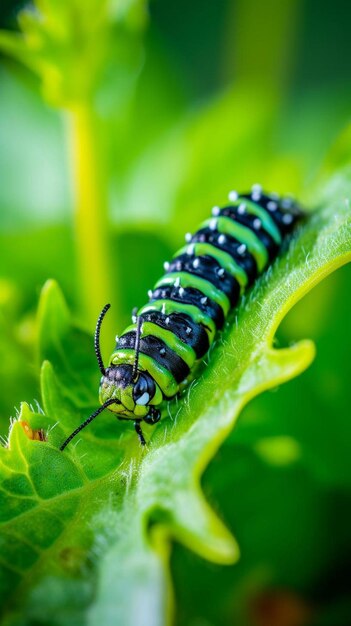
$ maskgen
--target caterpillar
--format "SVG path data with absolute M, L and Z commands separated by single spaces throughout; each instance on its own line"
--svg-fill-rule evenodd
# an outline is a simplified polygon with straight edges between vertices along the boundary
M 100 333 L 102 321 L 110 305 L 106 305 L 101 312 L 96 325 L 94 344 L 98 364 L 102 375 L 99 392 L 100 407 L 73 432 L 60 447 L 62 451 L 73 438 L 107 407 L 118 419 L 134 421 L 135 430 L 142 445 L 146 443 L 140 423 L 155 424 L 161 419 L 160 404 L 174 398 L 209 349 L 231 310 L 238 305 L 240 298 L 277 256 L 284 240 L 304 214 L 293 198 L 264 193 L 260 185 L 254 185 L 249 193 L 240 195 L 233 190 L 229 195 L 230 204 L 222 208 L 215 206 L 212 210 L 212 217 L 205 221 L 196 232 L 185 236 L 186 245 L 177 252 L 171 261 L 164 264 L 165 274 L 148 293 L 149 302 L 133 313 L 132 323 L 118 339 L 107 368 L 103 365 L 100 347 Z

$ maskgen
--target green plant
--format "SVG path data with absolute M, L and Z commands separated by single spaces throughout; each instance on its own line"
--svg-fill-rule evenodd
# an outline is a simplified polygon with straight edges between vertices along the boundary
M 63 455 L 57 446 L 94 406 L 97 375 L 89 337 L 71 325 L 69 313 L 57 285 L 51 282 L 44 288 L 39 309 L 39 354 L 42 361 L 41 381 L 43 413 L 32 411 L 25 402 L 11 428 L 8 449 L 1 449 L 2 485 L 2 521 L 3 605 L 12 617 L 15 605 L 25 609 L 29 621 L 65 623 L 74 619 L 82 623 L 110 622 L 112 614 L 119 624 L 136 624 L 138 619 L 132 610 L 141 594 L 150 623 L 162 624 L 170 603 L 165 584 L 171 537 L 175 538 L 202 556 L 220 563 L 231 563 L 239 557 L 236 543 L 204 499 L 200 486 L 201 474 L 231 428 L 244 405 L 257 394 L 298 374 L 310 364 L 314 354 L 313 344 L 307 341 L 279 350 L 273 348 L 274 333 L 289 309 L 323 278 L 350 259 L 351 220 L 347 202 L 350 186 L 346 176 L 340 176 L 324 200 L 324 208 L 314 214 L 300 231 L 285 254 L 261 280 L 241 307 L 211 354 L 208 365 L 177 406 L 173 405 L 155 432 L 148 432 L 151 442 L 148 451 L 140 450 L 133 432 L 106 415 L 83 432 L 79 442 Z M 34 440 L 37 429 L 44 429 L 47 441 Z M 64 616 L 58 609 L 63 600 L 65 604 Z
M 245 601 L 269 585 L 287 586 L 308 597 L 319 587 L 319 577 L 337 568 L 345 551 L 349 514 L 337 508 L 349 494 L 350 478 L 347 468 L 349 430 L 341 418 L 348 413 L 347 384 L 342 386 L 335 372 L 347 370 L 348 358 L 342 354 L 348 320 L 348 283 L 346 279 L 333 291 L 327 286 L 291 325 L 284 337 L 309 336 L 323 323 L 330 340 L 327 375 L 316 363 L 298 382 L 283 387 L 278 394 L 260 395 L 237 423 L 237 418 L 249 400 L 301 373 L 314 358 L 314 344 L 307 340 L 277 350 L 282 320 L 299 299 L 350 258 L 350 172 L 348 131 L 344 132 L 323 170 L 331 181 L 302 190 L 324 149 L 347 117 L 336 113 L 338 93 L 333 95 L 333 125 L 326 115 L 331 103 L 316 96 L 304 99 L 301 120 L 283 107 L 282 78 L 286 79 L 295 14 L 293 5 L 274 1 L 260 8 L 271 27 L 281 34 L 280 44 L 272 36 L 255 58 L 253 40 L 259 41 L 260 20 L 252 21 L 255 2 L 240 2 L 239 37 L 227 36 L 241 60 L 236 84 L 203 104 L 183 103 L 166 55 L 158 49 L 153 63 L 142 68 L 141 36 L 147 16 L 143 2 L 115 2 L 37 0 L 36 9 L 22 14 L 20 33 L 0 33 L 0 47 L 36 73 L 46 101 L 64 112 L 67 144 L 74 147 L 72 165 L 75 194 L 75 247 L 67 224 L 1 234 L 0 331 L 2 404 L 6 427 L 15 398 L 39 397 L 39 405 L 23 403 L 10 429 L 8 446 L 0 449 L 0 586 L 3 624 L 164 624 L 174 611 L 173 578 L 179 625 L 204 617 L 221 626 L 233 620 L 234 603 L 237 626 L 246 625 Z M 111 414 L 102 415 L 63 454 L 57 449 L 67 435 L 97 406 L 98 372 L 87 327 L 92 328 L 99 308 L 111 298 L 114 306 L 103 336 L 107 347 L 134 305 L 143 303 L 145 290 L 159 275 L 162 260 L 179 244 L 186 223 L 191 230 L 222 197 L 224 187 L 251 185 L 253 175 L 271 189 L 298 191 L 308 206 L 318 207 L 274 266 L 249 293 L 219 339 L 197 379 L 154 430 L 145 429 L 151 446 L 142 452 L 131 427 L 116 421 Z M 36 323 L 32 317 L 35 288 L 49 275 L 57 275 L 70 304 L 69 308 L 56 281 L 49 281 L 43 289 Z M 341 586 L 325 620 L 335 626 L 336 604 L 348 606 Z M 117 198 L 118 230 L 107 213 L 110 187 Z M 29 92 L 17 82 L 17 100 L 25 107 Z M 191 553 L 225 566 L 210 570 Z M 39 120 L 49 112 L 37 100 L 33 107 Z M 40 373 L 40 397 L 32 361 L 34 350 Z M 312 132 L 316 118 L 323 133 Z M 257 500 L 244 499 L 246 494 L 257 492 Z M 334 522 L 323 535 L 326 519 Z M 296 409 L 295 395 L 304 394 Z M 75 259 L 80 268 L 75 283 Z M 279 123 L 284 127 L 280 146 Z M 297 541 L 296 528 L 304 527 Z M 259 520 L 253 529 L 252 514 Z M 278 549 L 290 541 L 285 552 Z

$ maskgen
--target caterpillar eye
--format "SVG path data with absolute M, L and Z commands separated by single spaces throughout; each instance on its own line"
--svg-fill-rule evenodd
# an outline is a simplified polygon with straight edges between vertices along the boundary
M 134 400 L 137 405 L 145 406 L 155 394 L 155 384 L 152 378 L 143 372 L 142 374 L 140 374 L 138 379 L 134 386 L 133 392 L 133 396 Z
M 138 405 L 145 406 L 149 402 L 150 398 L 149 394 L 146 391 L 142 396 L 137 398 L 136 400 L 136 404 Z

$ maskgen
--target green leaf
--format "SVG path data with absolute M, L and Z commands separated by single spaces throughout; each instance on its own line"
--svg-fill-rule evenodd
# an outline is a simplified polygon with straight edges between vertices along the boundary
M 278 330 L 277 343 L 284 346 L 290 343 L 292 338 L 313 337 L 317 347 L 317 357 L 313 364 L 304 374 L 285 385 L 256 397 L 243 411 L 234 429 L 204 474 L 202 481 L 204 491 L 220 511 L 228 526 L 234 530 L 242 555 L 240 561 L 231 567 L 214 566 L 195 557 L 182 546 L 176 545 L 172 553 L 171 568 L 176 600 L 177 624 L 184 625 L 203 620 L 219 626 L 230 624 L 245 626 L 254 606 L 261 609 L 255 621 L 261 622 L 273 596 L 278 597 L 282 590 L 290 590 L 300 605 L 310 606 L 319 592 L 321 581 L 327 581 L 320 613 L 325 614 L 343 593 L 343 566 L 351 521 L 351 511 L 348 505 L 351 480 L 349 445 L 351 430 L 349 415 L 349 342 L 345 341 L 350 318 L 351 302 L 349 295 L 351 268 L 350 263 L 322 282 L 295 306 Z M 329 626 L 345 623 L 345 619 L 328 619 Z M 281 610 L 278 620 L 279 626 L 283 619 Z M 205 596 L 203 589 L 210 589 Z
M 350 194 L 350 172 L 334 179 L 324 194 L 324 206 L 309 217 L 293 238 L 289 247 L 257 283 L 230 320 L 196 379 L 177 401 L 171 403 L 158 427 L 145 427 L 145 434 L 150 442 L 146 450 L 141 449 L 131 426 L 118 422 L 107 411 L 96 420 L 62 453 L 57 449 L 63 440 L 97 405 L 98 371 L 95 365 L 91 338 L 74 326 L 62 295 L 56 283 L 51 281 L 44 287 L 38 314 L 38 353 L 42 361 L 41 382 L 43 413 L 35 413 L 24 403 L 19 417 L 11 426 L 8 448 L 1 448 L 1 585 L 3 612 L 8 624 L 15 623 L 22 614 L 22 623 L 65 624 L 75 620 L 81 624 L 114 623 L 162 625 L 173 608 L 167 571 L 171 540 L 177 540 L 202 557 L 218 563 L 233 563 L 239 556 L 238 544 L 202 494 L 201 476 L 221 444 L 230 432 L 241 410 L 252 397 L 300 374 L 314 359 L 314 345 L 309 339 L 280 350 L 274 348 L 274 334 L 289 310 L 320 281 L 351 258 L 351 216 L 348 201 Z M 278 456 L 272 442 L 261 442 L 260 453 L 278 463 L 284 463 L 293 452 L 287 440 L 285 459 Z

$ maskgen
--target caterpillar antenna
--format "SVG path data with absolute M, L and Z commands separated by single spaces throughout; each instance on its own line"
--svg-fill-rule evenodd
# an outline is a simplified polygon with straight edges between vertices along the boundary
M 133 366 L 132 375 L 132 379 L 135 380 L 137 374 L 140 349 L 141 330 L 142 320 L 141 315 L 137 317 L 137 323 L 135 345 L 135 358 Z
M 104 376 L 106 372 L 103 362 L 100 346 L 100 333 L 102 322 L 105 316 L 111 305 L 107 303 L 103 308 L 98 318 L 95 331 L 94 338 L 94 347 L 96 356 L 98 363 L 99 369 Z
M 63 451 L 73 438 L 92 421 L 105 409 L 109 406 L 114 403 L 120 403 L 113 399 L 109 399 L 93 413 L 74 431 L 71 434 L 60 447 L 60 450 Z

